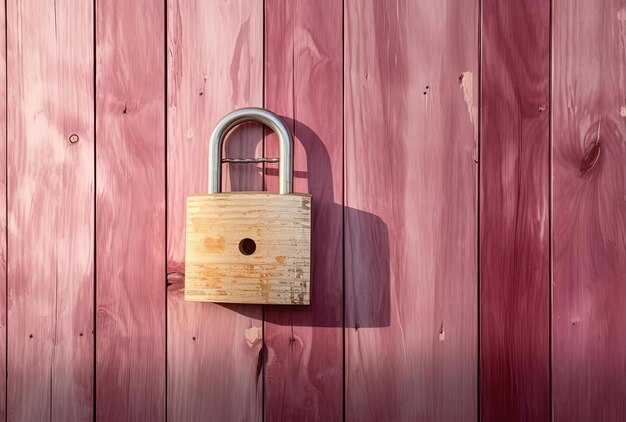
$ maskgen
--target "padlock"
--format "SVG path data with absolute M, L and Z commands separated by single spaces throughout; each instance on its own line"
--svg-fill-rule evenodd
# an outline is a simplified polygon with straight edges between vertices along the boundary
M 187 197 L 185 277 L 184 300 L 228 303 L 308 305 L 310 301 L 310 268 L 311 194 L 292 193 L 293 164 L 292 159 L 292 136 L 282 120 L 276 114 L 261 108 L 242 108 L 229 113 L 217 125 L 211 134 L 209 150 L 209 165 L 208 194 L 191 195 Z M 280 148 L 279 158 L 222 158 L 222 150 L 225 137 L 233 127 L 248 121 L 259 122 L 271 128 L 278 136 Z M 223 163 L 242 163 L 279 162 L 279 192 L 221 192 L 221 167 Z

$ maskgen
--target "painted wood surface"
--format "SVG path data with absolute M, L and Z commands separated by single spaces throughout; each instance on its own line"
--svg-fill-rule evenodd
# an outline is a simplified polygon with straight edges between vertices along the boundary
M 6 275 L 7 247 L 6 227 L 7 207 L 6 162 L 7 155 L 6 130 L 7 119 L 6 108 L 6 23 L 5 8 L 0 6 L 0 374 L 6 374 L 6 366 L 7 360 L 6 351 L 6 298 Z M 0 421 L 6 421 L 6 376 L 0 378 Z
M 91 3 L 58 0 L 54 2 L 7 2 L 7 27 L 8 105 L 7 135 L 8 143 L 7 179 L 8 195 L 8 315 L 7 420 L 91 420 L 93 411 L 93 313 L 94 229 L 93 10 Z
M 238 0 L 229 2 L 168 0 L 168 7 L 168 231 L 167 235 L 168 315 L 168 419 L 180 421 L 206 421 L 209 414 L 215 421 L 246 420 L 262 420 L 263 379 L 262 372 L 262 307 L 253 305 L 225 305 L 185 302 L 183 298 L 185 238 L 185 199 L 188 194 L 207 192 L 208 141 L 211 131 L 220 118 L 237 107 L 263 106 L 263 12 L 261 0 Z M 259 126 L 236 131 L 225 144 L 226 157 L 249 157 L 262 150 L 262 132 Z M 255 165 L 240 165 L 228 172 L 230 166 L 224 166 L 225 189 L 240 190 L 261 190 L 263 173 Z
M 477 150 L 478 8 L 477 1 L 411 1 L 385 2 L 372 0 L 345 3 L 345 159 L 346 339 L 346 420 L 476 420 L 477 256 L 476 252 Z
M 624 201 L 626 118 L 626 0 L 554 0 L 499 2 L 472 0 L 325 1 L 267 0 L 132 2 L 105 0 L 83 3 L 58 0 L 51 2 L 8 2 L 0 11 L 0 22 L 6 26 L 6 54 L 0 54 L 0 374 L 0 420 L 264 420 L 477 420 L 549 420 L 574 421 L 626 419 L 625 342 L 626 207 Z M 185 196 L 206 191 L 208 136 L 215 123 L 231 109 L 262 105 L 282 115 L 295 134 L 295 190 L 313 193 L 311 306 L 293 308 L 184 302 Z M 277 156 L 276 140 L 254 124 L 235 130 L 226 145 L 227 157 Z M 225 165 L 226 190 L 277 189 L 275 165 Z M 553 53 L 552 106 L 550 102 L 550 41 Z M 550 310 L 550 264 L 552 268 L 553 304 Z M 554 348 L 550 362 L 550 323 Z
M 550 343 L 549 338 L 550 293 L 549 280 L 549 157 L 550 1 L 520 1 L 505 4 L 494 0 L 484 0 L 482 6 L 481 107 L 480 206 L 480 416 L 483 421 L 547 421 L 550 417 L 549 384 Z
M 265 5 L 265 106 L 282 116 L 294 134 L 294 191 L 312 193 L 311 306 L 298 308 L 265 307 L 265 342 L 267 349 L 265 376 L 265 420 L 342 421 L 343 405 L 343 323 L 342 190 L 343 128 L 342 105 L 342 2 L 329 0 L 313 2 L 290 0 L 266 0 Z M 276 166 L 267 165 L 266 182 L 268 190 L 277 190 L 278 182 Z M 272 134 L 266 140 L 266 157 L 278 156 L 278 139 Z
M 96 419 L 101 420 L 144 420 L 157 421 L 165 419 L 166 324 L 165 241 L 165 9 L 163 1 L 131 2 L 120 0 L 99 0 L 96 4 L 96 111 L 96 243 L 97 247 L 96 312 Z
M 554 51 L 553 112 L 553 333 L 554 421 L 626 421 L 626 334 L 626 171 L 626 0 L 610 0 L 599 2 L 586 0 L 568 1 L 554 0 L 553 41 Z

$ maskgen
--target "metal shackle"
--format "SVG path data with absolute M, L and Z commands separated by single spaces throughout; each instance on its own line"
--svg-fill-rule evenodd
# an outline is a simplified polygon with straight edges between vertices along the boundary
M 208 181 L 208 193 L 216 193 L 221 192 L 221 168 L 222 162 L 276 162 L 276 159 L 240 159 L 222 160 L 222 150 L 225 137 L 233 128 L 242 123 L 252 121 L 259 122 L 271 128 L 277 135 L 279 139 L 279 194 L 292 194 L 292 178 L 293 174 L 292 155 L 293 140 L 290 132 L 280 117 L 274 113 L 262 108 L 249 107 L 235 110 L 223 117 L 218 123 L 211 134 L 209 146 Z

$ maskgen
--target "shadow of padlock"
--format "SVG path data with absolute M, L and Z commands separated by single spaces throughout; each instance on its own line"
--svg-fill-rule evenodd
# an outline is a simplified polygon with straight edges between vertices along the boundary
M 311 259 L 311 304 L 306 307 L 265 307 L 264 320 L 272 324 L 288 326 L 341 327 L 356 329 L 390 326 L 390 242 L 388 226 L 380 217 L 370 212 L 345 205 L 341 199 L 345 192 L 336 197 L 334 177 L 341 176 L 341 168 L 333 165 L 341 156 L 332 159 L 323 140 L 318 133 L 301 120 L 296 120 L 281 114 L 281 119 L 287 124 L 294 136 L 294 155 L 301 159 L 294 165 L 294 183 L 312 194 L 316 200 L 312 210 Z M 368 189 L 380 190 L 386 187 L 385 179 L 378 177 L 372 168 L 362 165 L 361 176 L 370 178 L 376 186 L 360 183 Z M 268 186 L 275 188 L 279 169 L 267 166 L 259 170 L 269 179 Z M 252 310 L 239 307 L 236 311 L 247 316 L 254 317 Z M 269 154 L 274 150 L 275 137 L 267 139 Z M 345 296 L 345 300 L 338 296 L 338 291 Z M 341 302 L 345 307 L 345 320 L 343 313 Z M 350 194 L 350 200 L 358 199 Z M 291 345 L 287 337 L 283 340 Z M 306 179 L 306 187 L 301 183 Z M 286 331 L 280 335 L 288 335 Z
M 292 158 L 293 140 L 289 131 L 281 119 L 275 114 L 261 108 L 243 108 L 229 113 L 217 124 L 210 138 L 209 155 L 209 194 L 190 195 L 187 199 L 185 269 L 185 282 L 184 299 L 190 301 L 256 304 L 277 304 L 308 305 L 310 301 L 311 194 L 293 194 L 292 189 L 293 167 Z M 230 158 L 222 159 L 222 148 L 225 137 L 236 126 L 247 121 L 257 121 L 269 127 L 278 135 L 280 143 L 280 158 Z M 221 163 L 251 163 L 278 162 L 280 179 L 279 192 L 221 192 Z

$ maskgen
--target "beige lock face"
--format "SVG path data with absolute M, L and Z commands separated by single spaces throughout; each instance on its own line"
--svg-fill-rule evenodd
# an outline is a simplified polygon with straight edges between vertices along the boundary
M 194 195 L 187 198 L 186 254 L 185 269 L 185 300 L 231 303 L 272 304 L 295 304 L 308 305 L 310 301 L 310 244 L 311 222 L 311 194 L 280 194 L 265 192 L 233 192 L 204 195 Z

